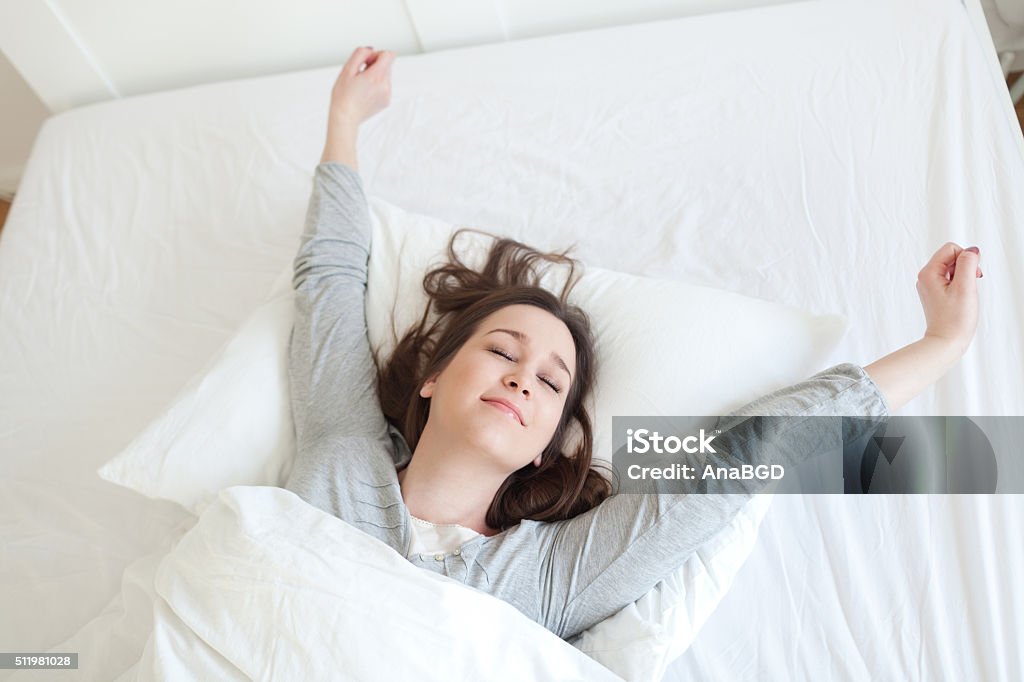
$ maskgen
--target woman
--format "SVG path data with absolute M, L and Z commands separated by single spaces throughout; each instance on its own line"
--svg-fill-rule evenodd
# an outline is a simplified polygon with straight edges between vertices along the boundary
M 537 288 L 535 266 L 570 261 L 562 255 L 543 255 L 512 241 L 498 240 L 481 272 L 464 267 L 450 249 L 451 263 L 430 273 L 424 282 L 439 320 L 428 326 L 426 313 L 377 372 L 365 332 L 364 299 L 370 244 L 370 217 L 356 162 L 357 126 L 389 104 L 392 52 L 358 48 L 344 66 L 332 91 L 328 132 L 295 265 L 296 319 L 290 350 L 290 375 L 299 454 L 286 488 L 388 544 L 413 563 L 504 599 L 563 638 L 570 638 L 640 597 L 729 521 L 746 500 L 747 495 L 612 495 L 604 478 L 590 468 L 591 430 L 583 402 L 595 374 L 593 345 L 586 315 L 566 303 L 572 277 L 559 297 Z M 886 416 L 937 380 L 967 349 L 977 324 L 978 251 L 946 243 L 920 272 L 917 285 L 928 325 L 922 339 L 863 368 L 844 363 L 749 404 L 740 414 Z M 757 461 L 763 454 L 743 447 L 742 424 L 715 440 L 743 461 Z M 571 454 L 564 451 L 573 426 L 582 433 L 581 445 Z

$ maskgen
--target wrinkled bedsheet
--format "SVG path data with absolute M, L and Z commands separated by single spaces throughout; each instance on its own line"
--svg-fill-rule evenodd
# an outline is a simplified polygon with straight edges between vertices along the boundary
M 832 360 L 866 363 L 919 337 L 924 323 L 914 287 L 917 270 L 946 239 L 981 246 L 981 321 L 971 350 L 932 390 L 905 407 L 903 414 L 1024 414 L 1023 144 L 992 54 L 959 0 L 823 0 L 612 28 L 398 58 L 391 107 L 363 126 L 359 168 L 371 192 L 411 211 L 509 234 L 547 249 L 577 243 L 576 255 L 598 266 L 690 281 L 851 319 L 851 329 Z M 140 661 L 152 616 L 142 587 L 189 519 L 183 510 L 104 483 L 94 473 L 157 415 L 264 297 L 294 250 L 323 136 L 327 100 L 335 67 L 191 88 L 85 107 L 50 118 L 37 140 L 0 243 L 0 598 L 0 641 L 6 651 L 71 650 L 98 666 L 54 679 L 110 679 Z M 1021 564 L 1022 511 L 1020 497 L 779 497 L 763 524 L 758 544 L 726 599 L 666 679 L 863 679 L 1021 679 L 1022 584 L 1012 571 Z

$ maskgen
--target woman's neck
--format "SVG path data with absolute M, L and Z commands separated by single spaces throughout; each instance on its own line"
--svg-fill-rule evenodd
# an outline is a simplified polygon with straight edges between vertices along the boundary
M 505 473 L 497 472 L 477 455 L 449 447 L 442 447 L 439 439 L 426 428 L 418 441 L 409 465 L 398 474 L 402 496 L 411 514 L 416 517 L 436 524 L 458 524 L 485 535 L 495 535 L 501 530 L 490 528 L 486 522 L 486 514 L 498 489 L 507 477 Z

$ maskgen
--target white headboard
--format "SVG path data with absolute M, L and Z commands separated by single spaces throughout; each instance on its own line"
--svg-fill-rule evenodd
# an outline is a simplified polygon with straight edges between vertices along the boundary
M 356 46 L 366 44 L 395 51 L 400 55 L 697 14 L 782 3 L 788 0 L 534 0 L 267 0 L 177 0 L 173 3 L 150 0 L 4 0 L 0 5 L 0 48 L 52 113 L 86 103 L 216 81 L 341 64 Z

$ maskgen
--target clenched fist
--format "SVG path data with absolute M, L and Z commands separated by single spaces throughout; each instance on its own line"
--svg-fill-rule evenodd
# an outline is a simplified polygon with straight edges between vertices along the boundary
M 395 52 L 381 50 L 375 51 L 370 47 L 359 47 L 352 54 L 341 70 L 332 90 L 330 106 L 330 124 L 338 126 L 358 127 L 361 123 L 378 113 L 389 105 L 391 94 L 391 67 L 395 57 Z
M 935 253 L 918 275 L 917 286 L 927 323 L 925 336 L 950 341 L 961 353 L 966 350 L 974 336 L 978 320 L 978 293 L 977 278 L 984 276 L 979 268 L 980 252 L 976 246 L 965 249 L 949 241 Z

